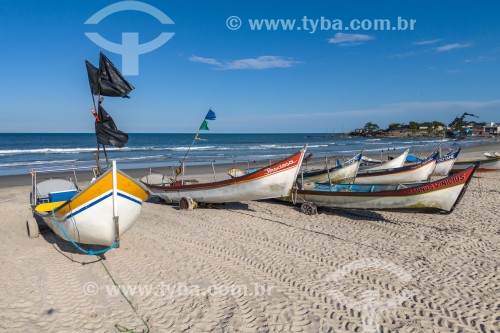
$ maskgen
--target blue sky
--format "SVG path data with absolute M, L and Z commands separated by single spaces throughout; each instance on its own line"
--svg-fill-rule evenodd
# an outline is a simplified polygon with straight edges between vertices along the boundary
M 457 115 L 467 111 L 478 115 L 481 121 L 500 121 L 500 4 L 490 1 L 479 4 L 469 1 L 312 1 L 306 2 L 272 1 L 144 1 L 166 14 L 175 24 L 163 25 L 154 17 L 138 11 L 122 11 L 106 17 L 97 25 L 84 25 L 85 21 L 101 9 L 118 1 L 73 0 L 57 1 L 26 1 L 0 0 L 0 36 L 2 43 L 0 58 L 2 113 L 0 132 L 93 132 L 92 105 L 84 63 L 85 58 L 97 65 L 99 47 L 85 36 L 84 32 L 96 32 L 109 41 L 120 43 L 122 32 L 139 32 L 139 43 L 149 42 L 163 32 L 174 32 L 174 36 L 160 48 L 139 57 L 139 75 L 126 77 L 135 87 L 130 100 L 106 98 L 105 104 L 120 129 L 129 132 L 194 132 L 210 106 L 219 117 L 210 127 L 213 133 L 270 132 L 328 132 L 353 129 L 371 121 L 384 126 L 392 122 L 438 120 L 448 123 Z M 305 16 L 312 19 L 341 19 L 345 25 L 352 19 L 389 19 L 394 23 L 398 16 L 416 20 L 414 31 L 303 31 L 251 31 L 248 19 L 295 19 L 299 22 Z M 242 19 L 242 28 L 232 31 L 226 25 L 227 18 L 234 15 Z M 122 69 L 122 55 L 103 50 L 118 67 Z

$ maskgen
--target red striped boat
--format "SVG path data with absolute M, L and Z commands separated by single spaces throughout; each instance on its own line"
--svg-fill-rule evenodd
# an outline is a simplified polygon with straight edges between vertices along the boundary
M 425 212 L 438 212 L 451 213 L 462 198 L 473 175 L 477 168 L 476 164 L 459 173 L 433 182 L 407 185 L 384 185 L 316 184 L 310 189 L 303 189 L 294 191 L 292 196 L 288 197 L 288 201 L 303 203 L 302 211 L 307 214 L 315 213 L 315 205 L 334 208 L 381 210 L 399 210 Z
M 141 180 L 154 194 L 168 202 L 180 203 L 181 209 L 191 209 L 196 207 L 196 203 L 222 203 L 285 197 L 289 195 L 296 179 L 302 163 L 307 146 L 305 146 L 302 150 L 287 158 L 279 162 L 251 173 L 238 177 L 221 181 L 207 183 L 185 184 L 180 184 L 180 182 L 169 182 L 161 184 L 155 184 L 145 181 L 148 178 Z
M 460 161 L 456 161 L 452 168 L 451 173 L 456 173 L 461 171 L 469 167 L 475 163 L 475 162 L 479 162 L 479 166 L 476 172 L 489 172 L 500 171 L 500 157 L 496 157 L 492 158 L 478 160 Z
M 439 156 L 439 152 L 435 152 L 434 154 L 421 163 L 415 165 L 398 168 L 382 170 L 367 170 L 359 171 L 354 181 L 354 184 L 391 184 L 414 183 L 425 181 L 427 181 L 434 170 L 436 165 L 436 161 Z

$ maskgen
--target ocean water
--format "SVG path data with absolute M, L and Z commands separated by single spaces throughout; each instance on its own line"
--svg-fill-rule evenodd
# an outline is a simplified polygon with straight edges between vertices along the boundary
M 388 139 L 321 137 L 317 134 L 212 134 L 203 132 L 201 136 L 207 141 L 196 141 L 190 152 L 186 161 L 187 164 L 205 164 L 214 161 L 218 163 L 227 163 L 260 160 L 278 160 L 298 150 L 305 144 L 309 144 L 308 152 L 313 152 L 315 157 L 327 157 L 347 158 L 364 148 L 368 154 L 387 156 L 388 152 L 393 156 L 409 147 L 418 156 L 422 151 L 428 152 L 441 143 L 444 149 L 459 144 L 463 146 L 477 144 L 479 140 L 464 140 L 457 142 L 446 139 L 434 139 L 430 138 L 418 139 Z M 82 134 L 5 134 L 0 134 L 0 175 L 26 174 L 32 168 L 74 164 L 78 166 L 88 166 L 95 165 L 96 139 L 94 133 Z M 126 146 L 122 148 L 107 147 L 109 159 L 116 159 L 120 168 L 142 168 L 178 165 L 193 140 L 193 134 L 151 134 L 129 134 L 129 140 Z M 101 154 L 101 162 L 105 158 Z

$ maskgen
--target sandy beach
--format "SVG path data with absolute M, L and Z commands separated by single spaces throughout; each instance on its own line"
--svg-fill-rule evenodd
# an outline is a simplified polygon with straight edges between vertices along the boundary
M 79 254 L 69 243 L 58 238 L 48 230 L 35 239 L 28 239 L 25 222 L 32 216 L 29 205 L 30 177 L 23 175 L 23 186 L 14 186 L 16 177 L 3 177 L 0 195 L 0 209 L 4 216 L 0 221 L 2 268 L 0 275 L 0 332 L 116 332 L 116 324 L 139 332 L 146 328 L 141 319 L 147 323 L 151 332 L 378 332 L 458 332 L 498 332 L 500 328 L 500 172 L 476 174 L 457 209 L 451 215 L 438 215 L 346 210 L 320 210 L 317 216 L 304 216 L 296 207 L 275 201 L 243 202 L 181 212 L 176 206 L 164 204 L 153 198 L 144 204 L 142 214 L 134 227 L 122 238 L 121 247 L 98 257 Z M 120 293 L 112 279 L 120 285 L 136 312 Z M 483 154 L 471 149 L 470 156 L 478 157 Z M 481 151 L 495 151 L 492 146 Z

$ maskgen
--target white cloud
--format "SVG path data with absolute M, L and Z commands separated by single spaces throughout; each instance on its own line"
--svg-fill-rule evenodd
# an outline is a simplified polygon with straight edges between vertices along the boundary
M 208 64 L 214 66 L 214 68 L 221 70 L 235 70 L 250 69 L 259 70 L 275 68 L 286 68 L 291 67 L 299 62 L 292 59 L 279 56 L 260 56 L 256 58 L 252 58 L 240 59 L 228 61 L 219 61 L 215 59 L 211 58 L 207 58 L 196 56 L 191 56 L 189 59 L 190 61 Z
M 334 37 L 328 39 L 328 43 L 335 44 L 337 44 L 341 46 L 353 46 L 362 44 L 366 42 L 374 39 L 374 37 L 369 35 L 361 34 L 354 34 L 336 33 Z
M 216 59 L 200 57 L 198 56 L 191 56 L 189 59 L 190 61 L 195 62 L 203 63 L 211 65 L 220 65 L 220 64 Z
M 414 46 L 415 45 L 421 46 L 434 44 L 441 41 L 443 39 L 435 39 L 431 40 L 424 40 L 416 42 L 413 42 Z
M 468 63 L 481 63 L 495 60 L 497 58 L 494 56 L 478 56 L 478 57 L 470 59 L 467 59 L 463 62 Z
M 407 57 L 416 56 L 418 53 L 414 51 L 408 51 L 410 52 L 400 53 L 396 54 L 391 57 L 398 58 L 403 58 Z
M 451 43 L 453 44 L 449 44 L 435 48 L 436 51 L 439 52 L 445 52 L 457 49 L 466 48 L 468 48 L 472 46 L 472 44 L 470 43 Z

